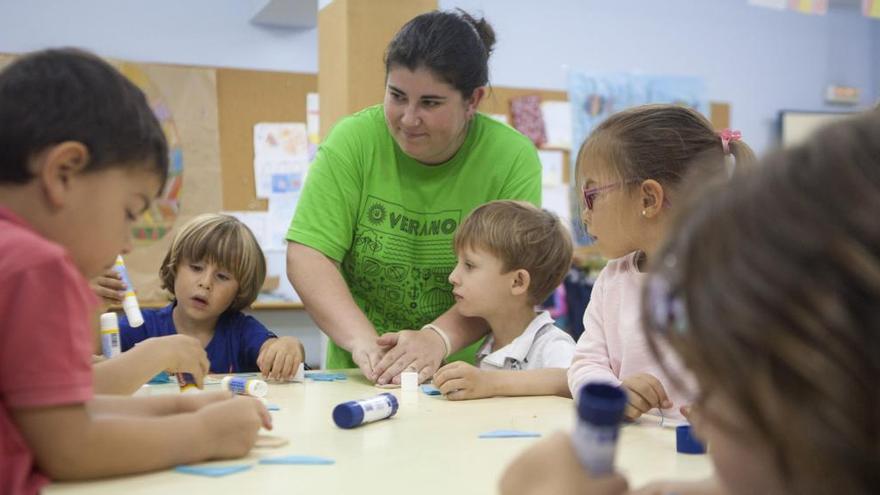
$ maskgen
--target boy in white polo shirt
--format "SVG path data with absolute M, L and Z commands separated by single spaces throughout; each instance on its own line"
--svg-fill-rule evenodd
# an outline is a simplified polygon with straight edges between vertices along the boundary
M 534 308 L 555 290 L 569 269 L 572 257 L 572 243 L 569 233 L 555 215 L 525 202 L 501 200 L 488 203 L 474 210 L 456 231 L 454 242 L 458 263 L 449 278 L 456 301 L 455 307 L 463 316 L 482 318 L 487 322 L 491 332 L 477 353 L 477 367 L 463 362 L 454 362 L 440 368 L 433 377 L 434 384 L 451 400 L 471 399 L 498 396 L 553 395 L 570 397 L 566 375 L 573 356 L 575 343 L 569 335 L 554 325 L 554 321 L 547 312 L 536 313 Z

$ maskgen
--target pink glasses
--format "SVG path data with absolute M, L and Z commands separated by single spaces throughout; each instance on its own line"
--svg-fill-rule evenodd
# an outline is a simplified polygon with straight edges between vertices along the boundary
M 619 187 L 625 183 L 623 182 L 616 182 L 608 185 L 590 188 L 584 187 L 582 191 L 585 204 L 588 210 L 593 210 L 593 205 L 595 200 L 601 192 L 607 191 Z
M 602 186 L 595 187 L 587 189 L 585 185 L 582 191 L 585 205 L 588 210 L 593 210 L 594 202 L 600 193 L 614 189 L 623 185 L 639 182 L 639 180 L 627 180 L 629 181 L 617 182 Z M 671 206 L 668 198 L 664 197 L 663 202 L 663 206 L 666 207 Z

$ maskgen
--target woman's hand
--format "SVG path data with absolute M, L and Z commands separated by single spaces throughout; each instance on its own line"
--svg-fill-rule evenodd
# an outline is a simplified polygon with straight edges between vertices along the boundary
M 435 331 L 427 329 L 422 331 L 403 330 L 382 335 L 377 341 L 378 345 L 383 349 L 384 355 L 374 367 L 373 371 L 377 377 L 374 381 L 379 384 L 386 384 L 390 382 L 399 383 L 399 374 L 408 370 L 419 372 L 419 383 L 423 382 L 435 374 L 446 354 L 446 349 L 444 341 Z

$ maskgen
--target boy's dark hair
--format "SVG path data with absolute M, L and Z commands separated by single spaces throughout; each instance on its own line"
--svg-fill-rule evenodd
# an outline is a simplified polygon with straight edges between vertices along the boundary
M 420 67 L 425 67 L 458 90 L 464 98 L 469 98 L 476 88 L 488 84 L 488 60 L 495 42 L 494 30 L 485 19 L 477 19 L 457 8 L 455 12 L 436 11 L 420 15 L 407 22 L 398 32 L 387 47 L 385 57 L 386 75 L 395 66 L 402 66 L 413 71 Z
M 657 339 L 668 341 L 695 374 L 702 391 L 728 398 L 752 433 L 768 445 L 789 493 L 880 493 L 880 399 L 876 380 L 880 373 L 880 139 L 880 115 L 869 113 L 824 127 L 802 145 L 774 153 L 753 170 L 728 184 L 705 189 L 681 210 L 657 259 L 662 260 L 649 280 L 643 309 L 649 341 L 657 352 Z
M 84 171 L 91 172 L 110 167 L 124 167 L 146 160 L 164 184 L 168 167 L 168 150 L 164 134 L 142 91 L 110 65 L 96 56 L 77 49 L 66 48 L 38 51 L 21 57 L 0 72 L 0 183 L 26 183 L 33 177 L 28 168 L 31 159 L 46 148 L 67 141 L 84 143 L 89 152 L 89 161 Z
M 496 200 L 477 207 L 462 223 L 454 235 L 454 247 L 457 254 L 465 248 L 486 250 L 502 261 L 502 269 L 504 273 L 519 269 L 529 271 L 530 281 L 528 292 L 529 302 L 534 305 L 543 302 L 561 283 L 571 267 L 573 248 L 571 237 L 567 229 L 556 215 L 526 202 L 511 200 Z

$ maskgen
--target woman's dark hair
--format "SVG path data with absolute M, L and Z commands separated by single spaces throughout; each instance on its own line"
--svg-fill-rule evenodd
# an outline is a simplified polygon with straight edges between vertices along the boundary
M 108 63 L 88 52 L 68 48 L 39 51 L 21 57 L 0 72 L 0 183 L 26 183 L 32 178 L 27 165 L 35 155 L 53 145 L 67 141 L 76 141 L 85 145 L 89 152 L 89 161 L 84 170 L 91 172 L 110 167 L 127 167 L 148 159 L 150 166 L 164 184 L 168 167 L 168 151 L 165 136 L 142 91 Z
M 386 76 L 393 67 L 401 66 L 413 71 L 420 67 L 426 67 L 455 88 L 466 98 L 470 97 L 475 89 L 488 84 L 488 60 L 495 43 L 495 32 L 485 19 L 477 19 L 459 9 L 453 12 L 435 11 L 417 16 L 404 25 L 391 41 L 386 50 L 385 57 Z
M 871 113 L 830 125 L 812 136 L 805 144 L 773 154 L 745 174 L 728 183 L 704 190 L 679 212 L 648 283 L 643 310 L 649 341 L 657 352 L 659 340 L 670 343 L 697 378 L 702 392 L 727 397 L 750 431 L 767 443 L 789 493 L 880 493 L 880 396 L 877 392 L 877 379 L 880 375 L 880 131 L 880 115 Z

